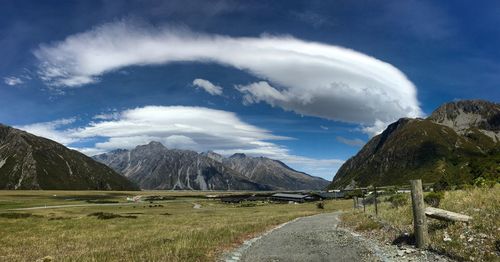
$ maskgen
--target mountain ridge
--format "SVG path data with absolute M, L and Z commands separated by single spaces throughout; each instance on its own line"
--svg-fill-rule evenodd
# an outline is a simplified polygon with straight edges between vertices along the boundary
M 310 176 L 304 173 L 296 171 L 279 161 L 261 157 L 249 157 L 242 153 L 237 153 L 227 158 L 212 151 L 198 153 L 194 151 L 177 149 L 168 149 L 158 142 L 153 141 L 146 145 L 141 145 L 131 150 L 119 150 L 114 153 L 107 153 L 94 156 L 94 159 L 108 165 L 116 171 L 126 176 L 140 184 L 142 188 L 153 189 L 182 189 L 205 190 L 246 190 L 317 189 L 326 187 L 329 182 L 320 178 Z M 265 165 L 270 165 L 265 173 L 261 168 L 257 179 L 244 170 L 247 166 L 241 167 L 243 161 L 249 161 L 260 166 Z M 262 176 L 274 177 L 278 171 L 281 178 L 286 178 L 285 180 L 273 179 L 263 182 Z M 147 149 L 152 146 L 162 152 L 156 152 L 156 158 Z M 149 169 L 138 165 L 139 162 L 155 168 Z M 204 175 L 205 170 L 211 170 L 209 175 Z M 156 177 L 155 182 L 151 181 L 150 176 Z M 137 150 L 146 150 L 137 155 Z M 206 179 L 215 179 L 211 183 Z M 305 180 L 301 182 L 300 175 Z M 230 183 L 230 179 L 237 179 Z M 221 180 L 217 177 L 225 177 Z M 279 184 L 284 181 L 284 185 Z
M 124 177 L 118 174 L 108 167 L 77 151 L 68 148 L 52 140 L 36 136 L 27 132 L 6 125 L 0 124 L 0 189 L 20 189 L 87 190 L 138 190 L 138 187 Z
M 500 156 L 497 152 L 500 147 L 499 139 L 500 135 L 500 104 L 479 100 L 467 100 L 448 103 L 439 106 L 427 119 L 420 119 L 402 118 L 391 124 L 380 134 L 372 138 L 358 153 L 343 164 L 328 188 L 351 188 L 357 186 L 406 184 L 409 179 L 421 178 L 424 182 L 433 183 L 440 181 L 450 184 L 463 183 L 468 183 L 479 176 L 497 177 L 499 171 L 493 169 L 498 158 L 500 162 Z

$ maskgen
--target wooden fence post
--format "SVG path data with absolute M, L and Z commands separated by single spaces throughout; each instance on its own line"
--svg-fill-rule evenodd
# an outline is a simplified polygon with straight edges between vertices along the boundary
M 378 196 L 377 189 L 375 185 L 374 190 L 374 197 L 375 213 L 377 217 L 378 215 L 378 199 L 377 201 Z
M 423 197 L 422 180 L 410 180 L 411 186 L 411 193 L 413 214 L 414 228 L 414 232 L 416 244 L 416 248 L 426 248 L 428 243 L 428 230 L 426 218 L 425 213 L 425 207 Z
M 366 194 L 367 193 L 363 192 L 363 198 L 362 202 L 363 206 L 363 211 L 365 214 L 366 210 L 366 202 L 365 204 L 366 200 L 365 202 L 366 198 Z
M 358 203 L 358 197 L 357 196 L 353 196 L 353 201 L 354 209 L 357 209 Z

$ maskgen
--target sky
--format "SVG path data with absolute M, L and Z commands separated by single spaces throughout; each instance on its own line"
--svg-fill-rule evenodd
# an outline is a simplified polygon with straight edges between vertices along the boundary
M 14 1 L 0 0 L 0 122 L 56 141 L 90 156 L 120 148 L 128 149 L 153 141 L 159 141 L 169 148 L 187 149 L 202 152 L 211 150 L 226 156 L 236 153 L 269 157 L 280 160 L 295 169 L 331 180 L 340 166 L 359 151 L 370 138 L 384 130 L 387 125 L 402 117 L 425 117 L 441 104 L 462 99 L 484 99 L 499 103 L 500 61 L 500 3 L 496 1 L 421 1 L 412 0 L 362 1 L 195 1 L 191 0 L 173 1 L 117 1 Z

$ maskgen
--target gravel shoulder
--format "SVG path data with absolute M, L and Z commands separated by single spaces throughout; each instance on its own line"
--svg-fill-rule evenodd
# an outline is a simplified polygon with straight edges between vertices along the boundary
M 393 246 L 383 245 L 373 240 L 367 239 L 346 229 L 338 227 L 339 217 L 340 212 L 336 212 L 300 218 L 284 224 L 256 238 L 247 241 L 240 247 L 223 255 L 220 260 L 228 262 L 237 261 L 449 261 L 448 259 L 426 251 L 419 251 L 408 247 L 403 249 Z

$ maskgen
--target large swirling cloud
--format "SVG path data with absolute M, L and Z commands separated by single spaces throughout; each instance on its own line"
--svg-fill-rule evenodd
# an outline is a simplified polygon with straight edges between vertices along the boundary
M 263 35 L 259 37 L 235 37 L 197 33 L 185 29 L 167 26 L 153 27 L 124 20 L 102 25 L 85 32 L 69 36 L 63 41 L 42 45 L 33 52 L 39 61 L 38 75 L 48 85 L 56 88 L 75 87 L 97 82 L 100 75 L 129 66 L 158 65 L 176 62 L 211 62 L 234 67 L 245 71 L 264 81 L 253 83 L 239 83 L 239 90 L 245 93 L 247 102 L 255 102 L 262 101 L 300 114 L 359 124 L 365 127 L 367 132 L 375 133 L 383 126 L 401 117 L 416 117 L 422 115 L 416 94 L 416 88 L 401 71 L 390 64 L 364 54 L 341 47 L 322 43 L 305 41 L 289 36 Z

